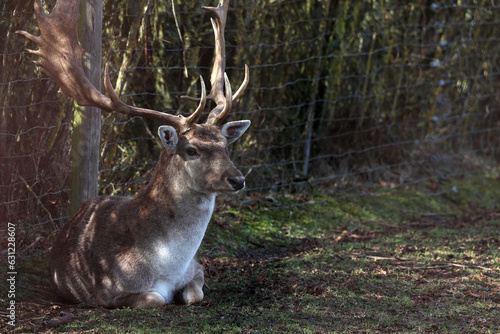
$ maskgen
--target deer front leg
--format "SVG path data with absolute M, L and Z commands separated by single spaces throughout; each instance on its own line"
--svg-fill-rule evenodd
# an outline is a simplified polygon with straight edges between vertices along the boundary
M 193 259 L 188 269 L 189 276 L 192 277 L 185 286 L 176 292 L 174 296 L 174 302 L 182 304 L 192 304 L 203 300 L 204 295 L 203 291 L 204 279 L 204 274 L 202 266 Z

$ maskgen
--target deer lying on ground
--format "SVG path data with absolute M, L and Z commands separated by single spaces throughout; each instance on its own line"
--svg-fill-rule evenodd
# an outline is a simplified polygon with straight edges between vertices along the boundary
M 134 197 L 101 196 L 84 203 L 59 233 L 51 250 L 49 262 L 50 278 L 59 295 L 70 302 L 109 307 L 129 307 L 136 308 L 155 307 L 174 301 L 189 304 L 203 300 L 204 273 L 201 266 L 194 258 L 202 240 L 213 211 L 217 193 L 239 191 L 245 187 L 245 178 L 229 159 L 227 146 L 239 138 L 251 124 L 248 120 L 223 123 L 231 108 L 232 102 L 241 96 L 248 82 L 248 67 L 245 65 L 245 78 L 240 88 L 233 96 L 228 78 L 225 74 L 225 50 L 224 31 L 227 13 L 228 0 L 215 7 L 203 7 L 215 16 L 216 21 L 212 20 L 216 41 L 216 53 L 211 78 L 211 91 L 208 95 L 201 77 L 201 98 L 192 100 L 200 101 L 197 109 L 188 117 L 170 115 L 162 112 L 134 107 L 122 102 L 112 87 L 106 65 L 104 84 L 108 97 L 96 90 L 85 75 L 81 66 L 83 51 L 77 41 L 77 28 L 79 0 L 59 0 L 50 15 L 43 11 L 41 1 L 36 0 L 35 11 L 42 36 L 36 37 L 24 31 L 17 32 L 39 45 L 39 51 L 27 50 L 41 58 L 35 63 L 43 68 L 46 74 L 60 85 L 62 93 L 74 99 L 81 105 L 98 107 L 104 111 L 151 118 L 167 124 L 159 127 L 158 133 L 164 147 L 149 185 Z M 216 103 L 205 124 L 197 123 L 208 99 Z

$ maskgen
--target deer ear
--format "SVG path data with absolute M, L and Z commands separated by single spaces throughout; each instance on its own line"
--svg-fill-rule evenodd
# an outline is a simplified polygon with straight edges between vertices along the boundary
M 161 140 L 165 148 L 175 151 L 177 143 L 178 143 L 178 136 L 176 131 L 173 127 L 169 126 L 160 126 L 158 130 L 158 133 Z
M 221 134 L 225 137 L 226 137 L 228 144 L 230 144 L 237 140 L 243 133 L 247 130 L 251 123 L 249 120 L 243 120 L 239 121 L 229 122 L 223 125 L 221 129 Z

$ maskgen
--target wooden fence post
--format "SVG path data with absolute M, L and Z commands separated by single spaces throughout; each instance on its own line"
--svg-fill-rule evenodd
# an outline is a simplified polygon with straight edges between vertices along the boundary
M 98 180 L 101 124 L 101 110 L 94 107 L 79 107 L 75 109 L 73 125 L 72 146 L 72 170 L 71 193 L 70 214 L 73 215 L 82 203 L 87 200 L 96 197 L 98 193 Z M 101 89 L 102 29 L 102 0 L 82 0 L 80 7 L 80 19 L 78 30 L 80 44 L 85 51 L 83 66 L 85 73 L 95 87 L 99 90 Z

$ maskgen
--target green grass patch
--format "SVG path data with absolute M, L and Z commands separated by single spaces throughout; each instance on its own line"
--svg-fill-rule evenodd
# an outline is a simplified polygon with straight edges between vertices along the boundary
M 58 303 L 52 296 L 43 292 L 48 290 L 45 255 L 18 259 L 17 315 L 16 327 L 9 327 L 3 317 L 2 332 L 178 333 L 351 333 L 355 332 L 460 333 L 498 333 L 500 313 L 500 236 L 500 180 L 484 175 L 439 183 L 431 182 L 420 189 L 392 189 L 380 187 L 369 193 L 343 191 L 340 195 L 319 190 L 315 195 L 291 195 L 282 197 L 256 196 L 237 203 L 226 198 L 220 205 L 199 252 L 199 257 L 206 274 L 205 301 L 189 306 L 170 305 L 152 310 L 87 308 Z M 67 323 L 54 324 L 53 319 L 63 319 L 69 312 L 74 317 Z M 2 295 L 2 305 L 7 306 L 10 299 Z M 1 284 L 4 292 L 8 289 L 4 280 Z

